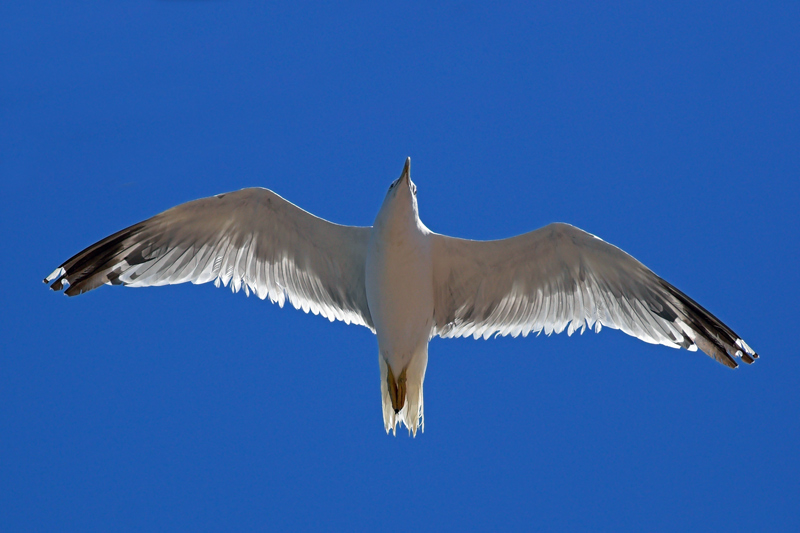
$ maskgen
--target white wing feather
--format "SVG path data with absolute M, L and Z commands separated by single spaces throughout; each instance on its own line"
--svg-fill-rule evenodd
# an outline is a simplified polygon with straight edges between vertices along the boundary
M 659 277 L 630 255 L 594 236 L 570 225 L 557 223 L 520 236 L 496 241 L 473 241 L 433 234 L 434 290 L 436 334 L 442 337 L 470 336 L 487 338 L 492 335 L 526 335 L 531 332 L 560 333 L 566 329 L 569 335 L 579 329 L 583 332 L 587 326 L 599 332 L 603 326 L 621 330 L 646 342 L 703 351 L 718 361 L 730 367 L 737 366 L 732 357 L 737 356 L 749 363 L 758 356 L 732 330 L 676 288 Z
M 314 216 L 266 189 L 250 188 L 182 204 L 112 235 L 77 254 L 54 271 L 45 281 L 51 283 L 54 290 L 63 289 L 70 296 L 91 290 L 105 283 L 141 287 L 191 282 L 197 284 L 211 281 L 231 287 L 234 292 L 242 289 L 282 305 L 287 298 L 295 308 L 373 329 L 366 298 L 364 275 L 366 251 L 370 228 L 337 225 Z

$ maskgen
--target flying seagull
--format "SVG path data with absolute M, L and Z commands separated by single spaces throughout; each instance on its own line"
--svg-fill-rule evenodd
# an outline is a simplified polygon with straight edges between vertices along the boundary
M 184 203 L 113 234 L 73 256 L 43 280 L 72 297 L 106 284 L 137 287 L 212 281 L 283 305 L 287 300 L 297 309 L 369 328 L 378 337 L 383 419 L 387 433 L 404 424 L 412 434 L 424 428 L 423 387 L 430 338 L 510 336 L 591 329 L 599 332 L 603 326 L 618 329 L 645 342 L 702 351 L 729 368 L 737 368 L 736 357 L 749 364 L 759 357 L 737 334 L 699 304 L 619 248 L 571 225 L 556 222 L 534 231 L 503 240 L 475 241 L 445 236 L 430 231 L 419 218 L 415 184 L 411 181 L 409 157 L 399 178 L 391 184 L 372 227 L 342 226 L 320 219 L 264 188 L 250 188 Z

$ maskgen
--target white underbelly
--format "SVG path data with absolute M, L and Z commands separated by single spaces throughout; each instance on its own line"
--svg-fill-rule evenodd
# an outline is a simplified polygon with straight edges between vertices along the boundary
M 366 283 L 368 304 L 378 339 L 381 354 L 396 372 L 407 366 L 415 352 L 428 343 L 433 322 L 433 302 L 432 265 L 429 248 L 425 246 L 388 246 L 370 250 L 367 260 Z

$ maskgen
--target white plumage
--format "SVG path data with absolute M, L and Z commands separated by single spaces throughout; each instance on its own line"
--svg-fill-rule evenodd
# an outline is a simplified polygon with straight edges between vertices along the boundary
M 369 328 L 378 336 L 384 425 L 387 432 L 403 423 L 414 435 L 424 425 L 423 386 L 430 337 L 525 336 L 531 332 L 557 333 L 605 327 L 619 329 L 646 342 L 703 351 L 721 363 L 736 368 L 736 357 L 750 364 L 759 356 L 733 331 L 697 303 L 623 251 L 571 225 L 556 223 L 522 235 L 497 241 L 474 241 L 433 234 L 419 219 L 415 184 L 410 180 L 410 157 L 401 175 L 390 187 L 372 227 L 340 226 L 314 216 L 266 189 L 252 188 L 184 203 L 108 237 L 70 258 L 44 280 L 72 297 L 105 284 L 151 286 L 189 282 L 222 284 L 283 305 L 286 299 L 297 309 Z

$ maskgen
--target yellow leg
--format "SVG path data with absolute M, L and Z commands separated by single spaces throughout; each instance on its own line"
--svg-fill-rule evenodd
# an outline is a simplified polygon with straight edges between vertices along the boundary
M 396 414 L 404 407 L 406 396 L 406 368 L 401 373 L 396 381 L 391 366 L 387 364 L 387 379 L 388 391 L 392 402 L 392 406 Z

